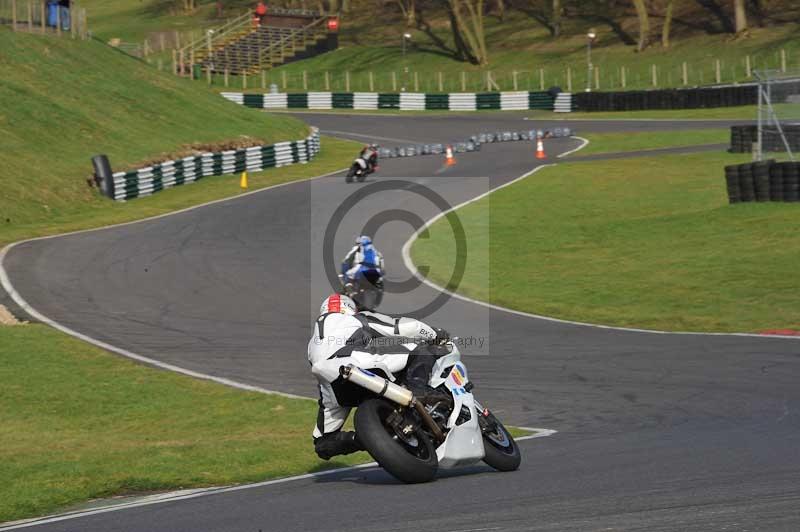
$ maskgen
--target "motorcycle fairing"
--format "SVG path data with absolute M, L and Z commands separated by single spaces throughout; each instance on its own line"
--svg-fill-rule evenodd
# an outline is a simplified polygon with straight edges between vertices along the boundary
M 437 449 L 437 455 L 440 467 L 449 468 L 474 463 L 483 459 L 485 453 L 482 434 L 478 422 L 474 397 L 464 387 L 468 380 L 466 368 L 460 361 L 460 354 L 456 346 L 452 345 L 451 353 L 436 360 L 429 384 L 433 387 L 437 387 L 442 384 L 453 394 L 454 408 L 447 424 L 449 430 L 445 440 Z M 458 425 L 456 423 L 464 407 L 469 413 L 469 419 Z M 451 369 L 443 376 L 447 368 Z

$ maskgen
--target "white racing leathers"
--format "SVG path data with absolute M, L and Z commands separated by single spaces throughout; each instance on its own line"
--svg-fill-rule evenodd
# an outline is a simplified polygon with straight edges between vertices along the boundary
M 342 379 L 339 372 L 340 367 L 352 364 L 363 369 L 367 369 L 392 379 L 394 374 L 405 369 L 413 350 L 400 343 L 433 340 L 436 335 L 435 330 L 423 322 L 407 317 L 397 318 L 382 314 L 364 311 L 353 316 L 337 313 L 330 313 L 319 316 L 314 327 L 314 333 L 308 344 L 308 358 L 319 384 L 320 394 L 320 409 L 313 433 L 314 439 L 340 430 L 352 408 L 358 405 L 369 392 Z

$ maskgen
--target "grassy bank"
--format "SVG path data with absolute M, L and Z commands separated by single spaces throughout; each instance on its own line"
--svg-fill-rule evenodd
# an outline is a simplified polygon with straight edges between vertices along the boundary
M 459 210 L 457 214 L 468 231 L 471 252 L 465 278 L 457 290 L 470 296 L 515 309 L 567 319 L 621 326 L 698 331 L 755 331 L 777 328 L 800 328 L 800 308 L 795 301 L 800 282 L 795 272 L 800 255 L 800 235 L 796 230 L 800 215 L 795 203 L 727 204 L 722 168 L 726 164 L 745 161 L 750 157 L 720 153 L 699 154 L 562 164 L 545 169 L 512 186 L 499 190 L 480 202 Z M 412 249 L 415 262 L 431 265 L 433 281 L 443 284 L 453 270 L 449 251 L 455 248 L 447 225 L 440 221 L 432 227 L 431 238 L 417 240 Z M 491 273 L 487 287 L 484 267 L 488 262 Z
M 114 169 L 126 168 L 195 143 L 217 142 L 247 136 L 266 143 L 303 138 L 308 130 L 304 123 L 286 115 L 270 115 L 233 104 L 197 85 L 157 71 L 102 44 L 11 33 L 0 27 L 0 100 L 7 103 L 0 112 L 0 188 L 0 244 L 24 237 L 124 221 L 239 192 L 230 178 L 211 178 L 195 185 L 179 187 L 146 200 L 131 201 L 128 205 L 115 205 L 88 187 L 85 180 L 92 172 L 90 157 L 100 152 L 108 155 Z M 254 187 L 314 175 L 347 165 L 347 143 L 325 139 L 322 158 L 309 165 L 267 171 L 251 180 Z
M 256 481 L 369 460 L 365 452 L 325 463 L 315 456 L 310 436 L 317 410 L 316 402 L 241 391 L 128 362 L 41 325 L 0 326 L 0 376 L 5 383 L 0 391 L 0 481 L 0 522 L 47 513 L 62 507 L 95 498 L 132 493 Z
M 502 23 L 493 17 L 486 17 L 486 29 L 490 58 L 490 66 L 482 67 L 455 60 L 428 35 L 419 31 L 412 31 L 412 46 L 403 53 L 400 36 L 403 31 L 372 39 L 360 38 L 357 43 L 345 43 L 336 51 L 282 66 L 266 72 L 267 83 L 275 83 L 284 91 L 323 90 L 344 91 L 348 88 L 353 91 L 393 91 L 405 86 L 408 91 L 439 92 L 478 91 L 487 90 L 486 75 L 488 71 L 501 90 L 514 90 L 515 71 L 518 90 L 537 90 L 557 85 L 568 91 L 570 84 L 567 78 L 569 68 L 572 91 L 581 91 L 586 85 L 587 70 L 585 37 L 581 34 L 553 40 L 526 15 L 511 11 Z M 746 81 L 745 55 L 760 68 L 776 68 L 780 65 L 779 49 L 786 49 L 791 67 L 800 66 L 800 41 L 795 38 L 796 25 L 753 29 L 748 39 L 732 43 L 729 35 L 692 35 L 678 41 L 669 49 L 654 47 L 640 54 L 606 33 L 603 42 L 593 50 L 593 62 L 599 74 L 599 84 L 592 87 L 601 90 L 622 90 L 621 68 L 626 68 L 626 89 L 677 87 L 682 85 L 682 63 L 687 62 L 688 86 L 714 84 L 716 59 L 721 62 L 721 82 Z M 439 25 L 431 32 L 449 46 L 450 36 L 445 25 Z M 652 69 L 655 64 L 658 84 L 652 84 Z M 235 77 L 230 82 L 234 89 L 242 81 Z M 222 87 L 223 77 L 214 79 L 215 85 Z

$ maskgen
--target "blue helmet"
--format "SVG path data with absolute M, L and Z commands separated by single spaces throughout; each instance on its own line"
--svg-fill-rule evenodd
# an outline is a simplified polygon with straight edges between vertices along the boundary
M 371 238 L 365 235 L 363 235 L 356 238 L 356 244 L 363 246 L 368 246 L 372 244 Z

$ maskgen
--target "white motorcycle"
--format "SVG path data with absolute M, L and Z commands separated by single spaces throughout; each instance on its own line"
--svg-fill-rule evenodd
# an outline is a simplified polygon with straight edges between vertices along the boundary
M 369 174 L 376 170 L 372 169 L 366 160 L 362 157 L 357 157 L 354 161 L 345 178 L 346 183 L 353 183 L 354 178 L 359 182 L 363 182 Z
M 473 464 L 482 461 L 499 471 L 514 471 L 520 466 L 521 454 L 515 441 L 499 420 L 476 400 L 471 392 L 472 386 L 456 345 L 449 341 L 445 347 L 448 353 L 437 359 L 430 376 L 429 385 L 442 392 L 441 399 L 431 404 L 424 404 L 407 388 L 371 372 L 352 365 L 341 367 L 340 374 L 346 380 L 369 390 L 381 397 L 368 399 L 359 405 L 355 415 L 355 425 L 357 437 L 369 453 L 386 471 L 403 482 L 412 483 L 431 481 L 439 468 L 450 468 Z

